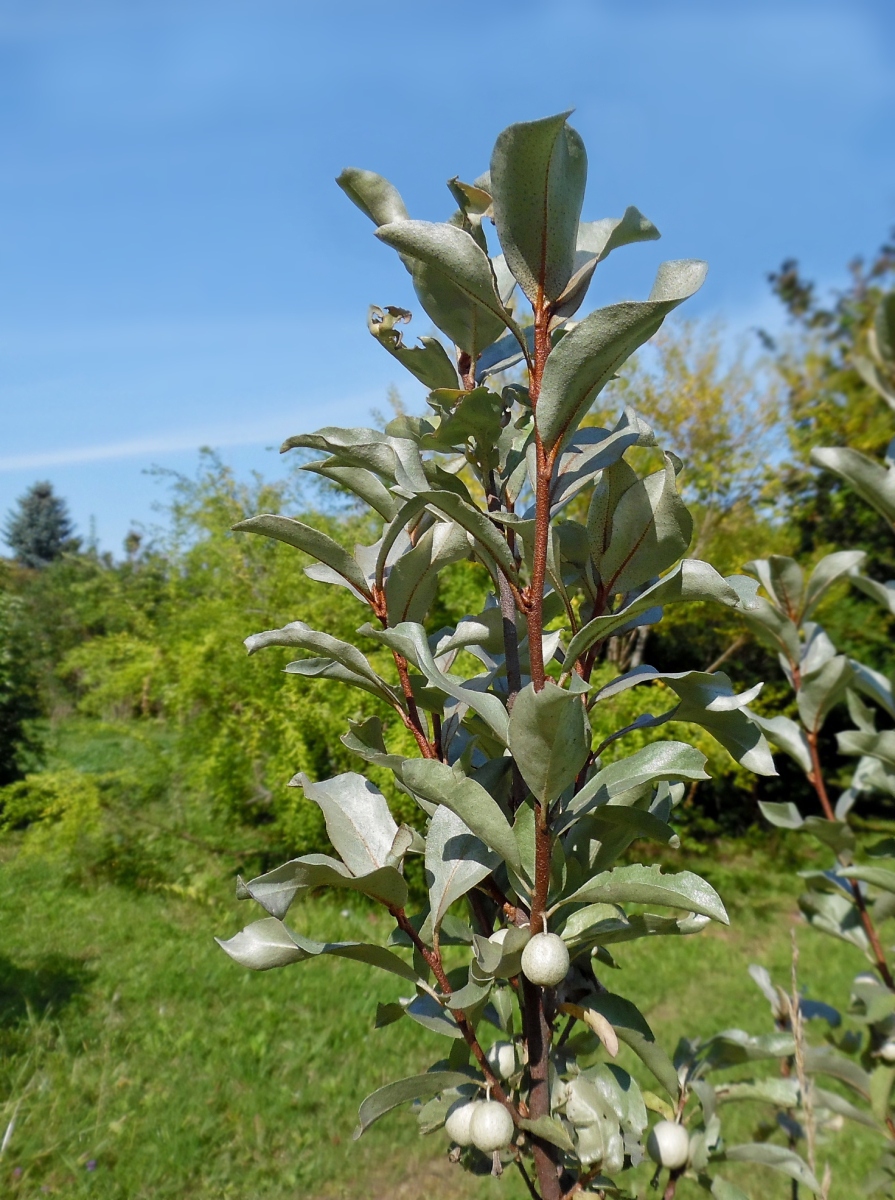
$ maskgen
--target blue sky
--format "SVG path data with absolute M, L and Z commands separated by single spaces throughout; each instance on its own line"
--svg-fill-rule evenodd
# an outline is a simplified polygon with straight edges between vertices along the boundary
M 453 206 L 443 182 L 455 173 L 469 180 L 486 167 L 495 135 L 507 124 L 572 107 L 590 156 L 586 219 L 619 214 L 633 202 L 661 228 L 663 240 L 614 255 L 590 297 L 596 304 L 644 294 L 661 258 L 700 257 L 710 260 L 709 280 L 688 311 L 725 320 L 733 331 L 780 324 L 764 276 L 791 255 L 823 286 L 836 286 L 854 253 L 872 253 L 895 221 L 895 6 L 882 0 L 733 0 L 693 3 L 682 0 L 520 0 L 384 5 L 335 0 L 324 6 L 299 0 L 0 2 L 0 515 L 34 479 L 51 478 L 84 534 L 93 517 L 101 545 L 116 552 L 133 521 L 153 521 L 152 503 L 164 494 L 145 470 L 155 463 L 191 473 L 201 444 L 217 446 L 239 471 L 277 475 L 284 466 L 270 447 L 289 434 L 332 423 L 364 423 L 396 382 L 410 404 L 418 399 L 365 329 L 368 303 L 415 305 L 404 270 L 332 182 L 345 164 L 374 168 L 395 181 L 414 216 L 445 220 Z

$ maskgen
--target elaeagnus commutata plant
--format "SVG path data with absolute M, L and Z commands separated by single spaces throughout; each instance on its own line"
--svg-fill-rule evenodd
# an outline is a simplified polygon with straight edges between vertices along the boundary
M 360 1106 L 357 1136 L 400 1105 L 413 1105 L 420 1131 L 474 1173 L 520 1171 L 533 1198 L 631 1194 L 625 1175 L 652 1156 L 667 1197 L 685 1171 L 718 1197 L 743 1195 L 717 1172 L 732 1157 L 776 1167 L 760 1144 L 725 1149 L 709 1087 L 668 1056 L 632 997 L 616 993 L 612 970 L 629 940 L 648 937 L 660 957 L 663 937 L 698 936 L 708 923 L 729 921 L 719 894 L 696 873 L 636 864 L 629 848 L 641 838 L 657 842 L 674 858 L 674 811 L 691 782 L 707 778 L 703 753 L 661 728 L 670 720 L 703 726 L 747 771 L 775 774 L 765 735 L 747 708 L 757 690 L 739 694 L 723 672 L 663 672 L 643 664 L 605 681 L 605 645 L 660 621 L 666 605 L 704 602 L 749 612 L 760 585 L 744 574 L 724 578 L 706 562 L 686 558 L 693 523 L 677 486 L 683 464 L 630 407 L 607 429 L 584 421 L 595 399 L 630 355 L 703 283 L 707 266 L 697 259 L 663 262 L 648 297 L 586 310 L 607 256 L 660 233 L 634 206 L 619 217 L 583 220 L 588 160 L 581 137 L 561 114 L 508 127 L 496 139 L 489 170 L 471 182 L 448 181 L 455 211 L 442 223 L 412 218 L 395 186 L 370 170 L 347 168 L 337 182 L 408 271 L 427 332 L 414 342 L 406 332 L 412 313 L 392 303 L 370 308 L 369 332 L 426 390 L 426 416 L 399 415 L 382 429 L 326 427 L 285 441 L 318 456 L 303 467 L 349 490 L 379 524 L 379 538 L 350 552 L 324 533 L 283 515 L 261 514 L 234 527 L 287 543 L 314 560 L 305 572 L 322 584 L 347 588 L 357 602 L 358 638 L 346 643 L 299 620 L 247 638 L 250 654 L 269 645 L 294 649 L 296 686 L 331 680 L 374 696 L 384 714 L 353 722 L 342 738 L 359 769 L 317 783 L 301 775 L 294 781 L 322 811 L 334 854 L 301 857 L 238 886 L 265 914 L 221 945 L 236 962 L 259 971 L 336 955 L 399 977 L 405 998 L 379 1006 L 378 1024 L 415 1021 L 438 1037 L 430 1069 L 379 1087 Z M 316 941 L 289 928 L 289 906 L 321 886 L 354 890 L 382 908 L 394 926 L 386 943 Z M 488 582 L 486 606 L 445 629 L 432 616 L 441 570 L 464 560 Z M 393 775 L 395 786 L 420 806 L 417 823 L 397 825 L 384 795 L 363 773 L 372 765 Z M 604 734 L 622 692 L 647 688 L 653 710 Z M 423 856 L 425 899 L 411 899 L 404 873 L 408 856 Z M 624 738 L 636 726 L 638 750 L 625 750 Z M 407 730 L 399 754 L 390 730 Z

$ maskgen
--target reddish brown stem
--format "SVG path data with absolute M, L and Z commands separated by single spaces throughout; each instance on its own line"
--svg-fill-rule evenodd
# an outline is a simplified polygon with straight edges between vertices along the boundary
M 895 980 L 890 969 L 878 934 L 857 881 L 849 879 L 849 883 L 862 925 L 871 947 L 879 973 L 889 990 L 895 992 Z M 817 743 L 817 738 L 815 732 L 807 732 L 807 738 L 811 755 L 812 769 L 809 779 L 815 789 L 826 819 L 830 821 L 837 820 L 825 784 Z
M 406 718 L 404 722 L 408 729 L 413 733 L 423 757 L 433 759 L 437 758 L 437 753 L 435 748 L 430 742 L 427 736 L 414 698 L 406 659 L 396 651 L 392 651 L 407 709 Z

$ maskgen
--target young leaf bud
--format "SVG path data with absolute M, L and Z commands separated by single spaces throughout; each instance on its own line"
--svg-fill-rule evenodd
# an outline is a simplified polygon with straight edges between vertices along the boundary
M 523 950 L 521 962 L 524 974 L 532 983 L 546 987 L 554 987 L 561 983 L 565 978 L 570 966 L 570 958 L 568 949 L 560 936 L 549 933 L 541 933 L 532 937 Z

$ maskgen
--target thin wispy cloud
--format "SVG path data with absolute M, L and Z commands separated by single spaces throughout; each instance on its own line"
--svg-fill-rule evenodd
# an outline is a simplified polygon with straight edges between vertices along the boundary
M 260 434 L 257 428 L 239 433 L 229 433 L 221 435 L 185 434 L 144 438 L 89 446 L 73 447 L 0 457 L 0 471 L 34 470 L 56 466 L 85 465 L 99 462 L 194 450 L 202 446 L 227 447 L 261 445 L 271 442 L 270 438 Z

